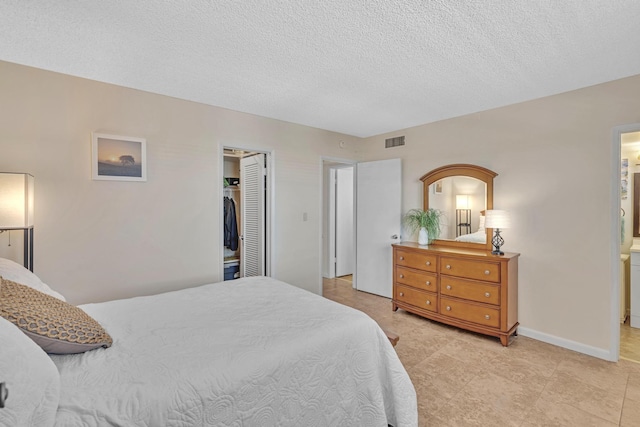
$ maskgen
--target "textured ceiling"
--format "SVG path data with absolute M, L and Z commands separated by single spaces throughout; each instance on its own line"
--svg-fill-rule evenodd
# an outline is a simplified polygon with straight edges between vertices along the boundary
M 640 0 L 595 0 L 459 1 L 447 0 L 323 0 L 253 0 L 106 0 L 1 0 L 0 5 L 0 60 L 3 60 L 283 120 L 359 136 L 369 136 L 584 87 L 640 73 Z

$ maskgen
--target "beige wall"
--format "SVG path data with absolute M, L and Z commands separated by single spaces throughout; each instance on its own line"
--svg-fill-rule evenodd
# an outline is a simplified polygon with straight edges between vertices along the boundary
M 351 158 L 354 138 L 330 132 L 17 65 L 0 61 L 0 171 L 30 172 L 36 177 L 35 271 L 44 280 L 75 304 L 148 294 L 216 281 L 222 278 L 220 255 L 222 248 L 220 232 L 221 193 L 219 145 L 227 145 L 273 151 L 275 178 L 274 276 L 315 293 L 320 291 L 320 214 L 321 156 Z M 91 135 L 94 131 L 147 138 L 148 179 L 147 183 L 91 181 Z M 0 256 L 7 256 L 21 262 L 19 233 L 12 232 L 12 247 L 8 247 L 8 233 L 0 234 Z M 308 221 L 302 222 L 303 211 L 308 213 Z M 339 140 L 345 141 L 346 149 L 339 148 Z
M 368 160 L 400 157 L 403 161 L 403 211 L 421 206 L 421 175 L 434 168 L 448 163 L 474 163 L 496 171 L 494 208 L 509 210 L 512 216 L 512 227 L 503 233 L 506 243 L 503 250 L 521 253 L 519 264 L 519 319 L 523 330 L 550 338 L 579 343 L 583 350 L 592 347 L 597 355 L 609 350 L 611 335 L 611 255 L 613 242 L 611 238 L 611 207 L 615 200 L 611 193 L 613 170 L 612 130 L 615 126 L 640 122 L 640 75 L 580 90 L 403 130 L 366 139 L 360 143 L 359 156 Z M 384 150 L 384 137 L 406 135 L 406 146 Z

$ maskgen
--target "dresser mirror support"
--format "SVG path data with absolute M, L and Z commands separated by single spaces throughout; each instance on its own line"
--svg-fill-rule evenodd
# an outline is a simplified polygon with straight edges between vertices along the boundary
M 423 183 L 423 210 L 431 208 L 442 209 L 442 203 L 447 203 L 451 207 L 450 211 L 455 213 L 447 216 L 446 220 L 449 228 L 455 230 L 460 224 L 452 223 L 456 218 L 456 192 L 467 192 L 446 184 L 456 179 L 461 180 L 474 187 L 473 183 L 484 184 L 484 206 L 476 206 L 475 211 L 493 210 L 493 180 L 497 173 L 485 168 L 476 165 L 466 164 L 450 164 L 433 170 L 419 178 Z M 434 240 L 433 244 L 460 248 L 479 249 L 491 250 L 491 229 L 485 229 L 483 242 L 463 241 L 458 241 L 453 238 L 442 238 Z M 477 203 L 482 203 L 482 188 L 473 190 L 476 194 Z M 476 224 L 473 228 L 477 229 L 480 224 Z M 472 226 L 474 221 L 472 217 Z

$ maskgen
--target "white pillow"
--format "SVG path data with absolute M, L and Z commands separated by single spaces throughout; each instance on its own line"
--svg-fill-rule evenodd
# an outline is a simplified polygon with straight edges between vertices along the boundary
M 5 319 L 0 317 L 0 381 L 4 382 L 8 391 L 8 396 L 5 402 L 5 407 L 0 409 L 0 427 L 31 426 L 54 426 L 61 388 L 60 376 L 56 366 L 48 355 L 18 328 Z
M 480 215 L 479 222 L 479 226 L 478 231 L 484 231 L 485 229 L 485 215 Z
M 59 293 L 51 289 L 48 285 L 41 281 L 39 277 L 21 265 L 8 259 L 0 258 L 0 276 L 8 280 L 25 285 L 46 294 L 50 295 L 63 301 L 67 300 Z

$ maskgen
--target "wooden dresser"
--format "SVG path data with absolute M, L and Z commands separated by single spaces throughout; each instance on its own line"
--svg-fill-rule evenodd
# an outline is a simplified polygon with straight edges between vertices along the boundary
M 493 255 L 490 251 L 430 245 L 426 247 L 413 242 L 406 242 L 393 245 L 393 293 L 392 306 L 394 311 L 400 308 L 418 315 L 450 325 L 493 336 L 499 337 L 503 347 L 508 345 L 510 335 L 516 333 L 519 324 L 517 319 L 518 253 L 506 253 L 501 256 Z

